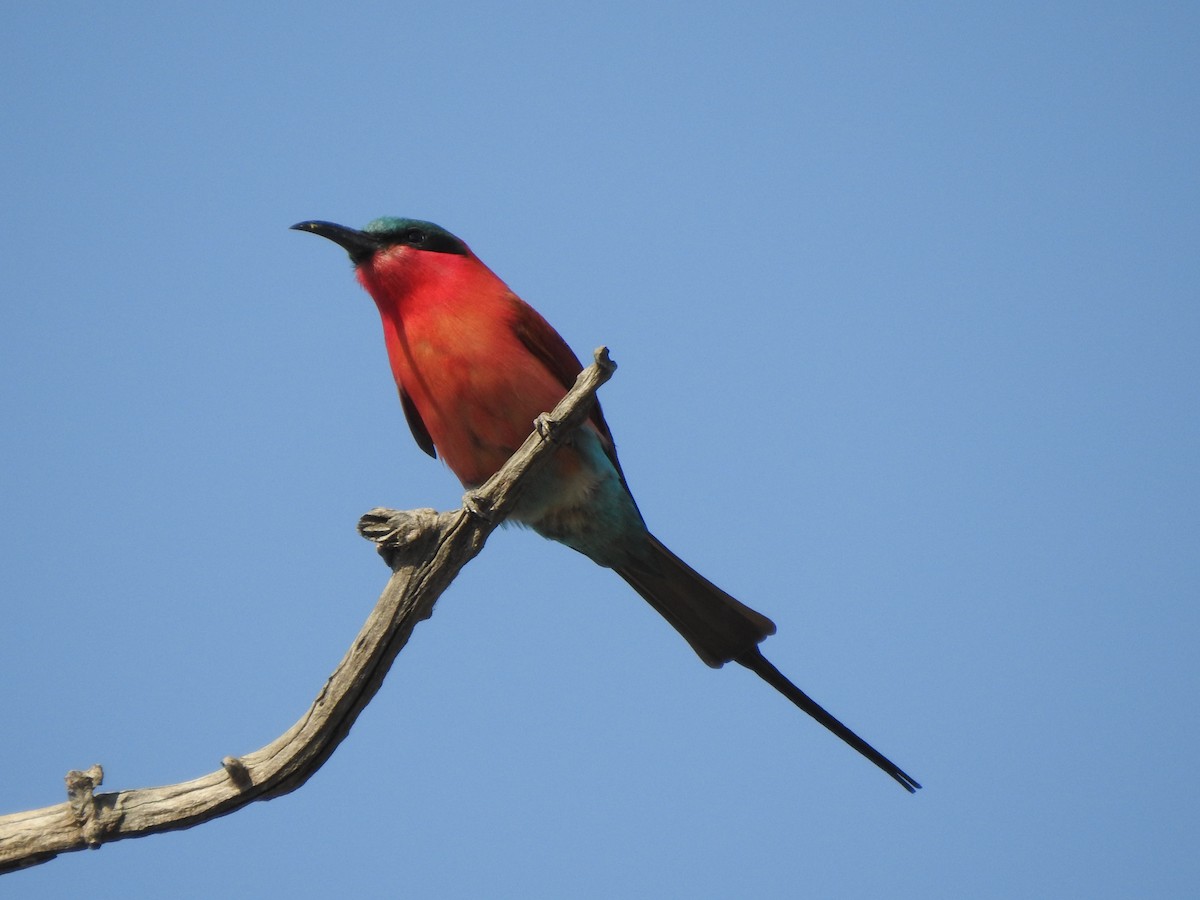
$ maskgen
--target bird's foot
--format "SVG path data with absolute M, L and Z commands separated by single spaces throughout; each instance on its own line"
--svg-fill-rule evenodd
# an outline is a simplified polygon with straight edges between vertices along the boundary
M 534 423 L 535 430 L 544 441 L 552 444 L 556 444 L 560 443 L 561 428 L 560 424 L 551 418 L 549 414 L 545 413 L 541 413 L 535 418 Z
M 474 490 L 468 490 L 463 496 L 463 508 L 472 515 L 486 522 L 490 522 L 494 519 L 491 503 L 486 497 Z

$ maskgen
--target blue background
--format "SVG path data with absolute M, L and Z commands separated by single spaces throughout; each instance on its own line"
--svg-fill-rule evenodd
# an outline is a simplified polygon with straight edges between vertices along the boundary
M 102 762 L 111 791 L 190 779 L 269 741 L 302 714 L 371 609 L 388 573 L 353 524 L 372 505 L 457 507 L 457 481 L 412 444 L 388 375 L 376 313 L 339 249 L 286 227 L 308 217 L 360 225 L 382 213 L 432 219 L 460 235 L 585 356 L 604 342 L 621 368 L 601 394 L 631 485 L 652 527 L 677 553 L 780 625 L 764 649 L 783 670 L 927 786 L 913 798 L 742 670 L 710 671 L 616 576 L 524 531 L 501 531 L 441 600 L 343 746 L 299 792 L 186 832 L 118 843 L 5 877 L 0 892 L 10 896 L 1029 897 L 1182 897 L 1196 891 L 1200 400 L 1199 15 L 1194 4 L 395 4 L 32 4 L 9 9 L 0 43 L 4 98 L 0 289 L 0 718 L 0 813 L 60 803 L 64 772 Z

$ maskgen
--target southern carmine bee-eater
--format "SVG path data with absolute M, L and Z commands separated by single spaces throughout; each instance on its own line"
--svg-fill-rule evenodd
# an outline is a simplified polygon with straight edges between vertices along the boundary
M 323 221 L 306 221 L 291 227 L 325 237 L 347 250 L 360 283 L 373 298 L 381 315 L 387 351 L 403 410 L 417 444 L 431 457 L 441 457 L 466 488 L 476 488 L 497 471 L 533 430 L 535 417 L 554 408 L 572 385 L 583 366 L 563 339 L 540 314 L 516 295 L 460 239 L 435 224 L 419 220 L 384 217 L 359 230 Z M 548 538 L 559 541 L 616 572 L 680 633 L 705 663 L 715 668 L 731 661 L 747 667 L 911 792 L 921 785 L 787 680 L 761 653 L 757 644 L 775 632 L 775 623 L 718 588 L 683 562 L 649 532 L 623 476 L 610 430 L 597 402 L 588 421 L 561 447 L 524 493 L 512 518 Z

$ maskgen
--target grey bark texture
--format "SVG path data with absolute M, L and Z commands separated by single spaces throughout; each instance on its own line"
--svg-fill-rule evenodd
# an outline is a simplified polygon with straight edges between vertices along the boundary
M 189 781 L 166 786 L 102 793 L 95 792 L 104 778 L 101 766 L 67 773 L 67 801 L 53 806 L 0 816 L 0 874 L 46 862 L 61 853 L 97 847 L 109 842 L 191 827 L 233 812 L 255 801 L 271 799 L 298 789 L 330 757 L 376 692 L 417 623 L 431 615 L 436 600 L 465 564 L 480 552 L 488 536 L 511 512 L 530 473 L 545 463 L 561 440 L 588 418 L 597 389 L 610 378 L 616 367 L 602 346 L 566 396 L 551 413 L 540 416 L 529 439 L 485 485 L 465 495 L 463 508 L 454 512 L 371 510 L 358 522 L 359 533 L 375 543 L 393 574 L 360 633 L 303 716 L 270 744 L 245 755 L 224 757 L 220 769 Z

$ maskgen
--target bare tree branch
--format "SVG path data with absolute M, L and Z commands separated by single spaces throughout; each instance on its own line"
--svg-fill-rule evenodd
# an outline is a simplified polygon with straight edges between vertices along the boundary
M 555 445 L 588 417 L 597 390 L 616 369 L 603 346 L 551 414 L 540 416 L 530 437 L 493 478 L 464 497 L 464 508 L 454 512 L 372 510 L 360 519 L 359 533 L 375 542 L 394 573 L 359 635 L 304 715 L 290 729 L 265 747 L 239 757 L 225 757 L 221 769 L 190 781 L 159 787 L 96 794 L 104 775 L 100 765 L 67 774 L 67 803 L 0 817 L 0 874 L 48 861 L 60 853 L 101 846 L 112 841 L 187 828 L 233 812 L 254 801 L 271 799 L 298 789 L 330 757 L 378 689 L 418 621 L 429 617 L 438 597 L 514 507 L 529 474 L 547 461 Z

